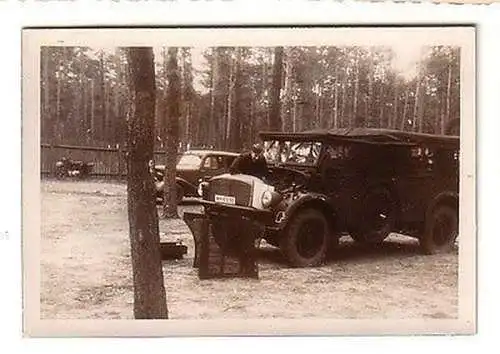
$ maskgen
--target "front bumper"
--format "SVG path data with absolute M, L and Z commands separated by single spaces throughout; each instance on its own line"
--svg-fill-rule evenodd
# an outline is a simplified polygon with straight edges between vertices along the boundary
M 229 217 L 237 217 L 254 220 L 264 224 L 268 224 L 272 223 L 273 214 L 271 210 L 265 209 L 258 209 L 244 206 L 227 204 L 223 204 L 211 201 L 203 200 L 196 201 L 205 208 L 205 212 L 208 216 Z

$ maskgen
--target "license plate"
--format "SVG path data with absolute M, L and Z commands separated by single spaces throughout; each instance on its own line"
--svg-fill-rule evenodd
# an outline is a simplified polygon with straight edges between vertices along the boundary
M 217 195 L 216 193 L 215 198 L 215 202 L 221 203 L 230 204 L 234 205 L 236 201 L 235 202 L 235 197 L 229 196 Z

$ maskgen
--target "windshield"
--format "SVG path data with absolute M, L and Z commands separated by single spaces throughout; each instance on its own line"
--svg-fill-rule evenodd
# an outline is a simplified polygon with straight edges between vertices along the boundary
M 201 157 L 197 155 L 193 154 L 185 154 L 183 155 L 182 155 L 178 163 L 177 164 L 177 168 L 197 168 L 200 166 L 201 162 Z
M 264 155 L 267 163 L 274 164 L 289 164 L 312 165 L 316 164 L 319 158 L 321 147 L 321 142 L 303 141 L 299 142 L 275 140 L 273 141 L 268 141 L 264 142 Z

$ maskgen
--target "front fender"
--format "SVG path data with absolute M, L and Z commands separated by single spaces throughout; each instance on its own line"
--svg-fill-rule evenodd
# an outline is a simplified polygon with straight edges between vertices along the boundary
M 284 229 L 293 218 L 301 209 L 311 207 L 318 208 L 324 213 L 328 220 L 333 220 L 335 216 L 335 209 L 326 195 L 315 193 L 306 193 L 300 192 L 292 197 L 284 200 L 282 203 L 284 203 L 278 212 L 284 212 L 284 216 L 281 222 L 277 225 L 280 230 Z
M 176 184 L 178 184 L 183 188 L 184 192 L 184 193 L 193 194 L 197 194 L 197 190 L 198 186 L 194 185 L 186 180 L 180 177 L 176 177 Z

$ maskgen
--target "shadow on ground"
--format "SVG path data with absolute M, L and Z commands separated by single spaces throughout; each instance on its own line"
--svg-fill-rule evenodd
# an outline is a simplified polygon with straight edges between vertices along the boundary
M 424 256 L 416 240 L 402 242 L 397 240 L 387 240 L 377 245 L 361 245 L 349 239 L 343 240 L 335 250 L 330 251 L 326 259 L 327 264 L 339 261 L 350 262 L 366 260 L 370 260 L 383 259 L 387 260 L 394 259 L 399 259 Z M 278 248 L 268 245 L 258 248 L 258 254 L 259 262 L 286 265 L 286 260 Z M 456 253 L 456 248 L 453 253 Z

